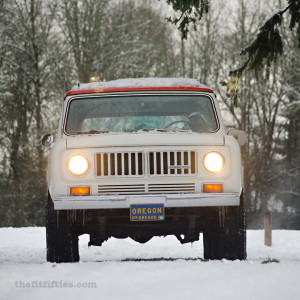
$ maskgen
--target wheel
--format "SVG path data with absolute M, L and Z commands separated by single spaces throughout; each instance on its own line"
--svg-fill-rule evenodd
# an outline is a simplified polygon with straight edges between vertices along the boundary
M 78 240 L 78 236 L 72 230 L 72 224 L 68 220 L 66 211 L 58 211 L 54 210 L 53 202 L 49 193 L 48 193 L 46 205 L 46 233 L 47 255 L 47 261 L 50 262 L 60 263 L 67 262 L 79 262 Z
M 235 259 L 243 260 L 247 258 L 246 247 L 246 221 L 245 198 L 242 192 L 240 199 L 240 206 L 234 206 L 220 207 L 216 209 L 215 224 L 203 232 L 204 236 L 204 259 L 219 259 L 237 260 Z

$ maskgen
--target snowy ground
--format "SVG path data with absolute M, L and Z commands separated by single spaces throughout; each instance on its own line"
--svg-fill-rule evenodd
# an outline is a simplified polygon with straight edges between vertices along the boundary
M 129 239 L 123 240 L 111 239 L 101 247 L 87 247 L 88 237 L 84 236 L 80 237 L 80 263 L 70 264 L 54 264 L 45 262 L 45 228 L 0 228 L 0 299 L 26 299 L 30 300 L 41 299 L 50 300 L 69 299 L 126 299 L 224 299 L 263 300 L 272 299 L 289 300 L 300 299 L 300 231 L 273 231 L 273 247 L 267 247 L 263 245 L 263 231 L 248 231 L 248 261 L 202 261 L 203 253 L 202 240 L 193 244 L 181 245 L 174 237 L 154 238 L 145 244 L 139 244 Z M 267 260 L 275 260 L 266 264 Z

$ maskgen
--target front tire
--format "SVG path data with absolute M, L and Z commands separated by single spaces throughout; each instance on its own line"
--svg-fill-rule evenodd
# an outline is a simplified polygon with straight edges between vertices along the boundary
M 204 231 L 204 259 L 212 259 L 245 260 L 247 256 L 246 249 L 246 220 L 245 199 L 242 192 L 240 199 L 240 206 L 234 206 L 220 207 L 216 209 L 215 214 L 214 223 L 211 227 Z
M 72 229 L 72 223 L 68 220 L 67 211 L 60 211 L 54 210 L 53 202 L 49 193 L 48 194 L 46 205 L 46 232 L 47 254 L 47 261 L 50 262 L 60 263 L 67 262 L 78 262 L 79 260 L 78 239 L 78 235 Z

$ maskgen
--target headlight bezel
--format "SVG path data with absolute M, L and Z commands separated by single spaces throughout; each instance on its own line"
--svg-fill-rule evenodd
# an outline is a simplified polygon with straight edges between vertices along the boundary
M 90 168 L 90 164 L 89 160 L 84 154 L 80 153 L 74 153 L 76 154 L 72 154 L 68 159 L 66 165 L 68 171 L 72 176 L 79 177 L 86 175 Z M 86 167 L 84 171 L 79 173 L 71 170 L 70 165 L 71 160 L 75 158 L 75 157 L 79 157 L 84 158 L 84 159 L 86 162 Z
M 223 153 L 222 155 L 219 151 L 211 150 L 213 151 L 209 151 L 204 154 L 202 160 L 202 166 L 203 168 L 207 173 L 216 175 L 219 174 L 224 170 L 225 166 L 225 159 Z M 217 154 L 221 159 L 222 163 L 221 167 L 217 170 L 213 170 L 208 167 L 207 166 L 206 160 L 209 154 Z

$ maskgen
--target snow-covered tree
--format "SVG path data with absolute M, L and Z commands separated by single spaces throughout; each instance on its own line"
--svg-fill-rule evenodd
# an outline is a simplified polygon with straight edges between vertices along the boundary
M 50 90 L 50 83 L 53 78 L 52 72 L 55 60 L 55 52 L 53 48 L 55 44 L 52 29 L 53 19 L 44 1 L 40 0 L 33 0 L 27 1 L 15 0 L 13 1 L 4 1 L 1 11 L 1 50 L 1 78 L 6 82 L 2 87 L 4 95 L 1 99 L 1 134 L 5 143 L 0 155 L 6 159 L 2 161 L 2 177 L 6 183 L 1 187 L 5 189 L 2 193 L 2 203 L 4 203 L 2 213 L 6 215 L 6 220 L 11 224 L 18 226 L 27 224 L 28 214 L 33 214 L 32 220 L 40 221 L 43 216 L 41 212 L 45 189 L 45 166 L 46 162 L 41 143 L 41 138 L 47 129 L 47 123 L 44 116 L 47 112 L 47 107 L 53 105 L 54 97 Z M 10 208 L 14 213 L 9 213 Z M 14 216 L 11 220 L 9 215 Z M 5 218 L 1 220 L 5 222 Z
M 110 2 L 106 0 L 84 0 L 80 1 L 70 0 L 66 0 L 62 2 L 58 1 L 53 7 L 58 9 L 56 15 L 61 31 L 67 42 L 67 47 L 71 51 L 77 72 L 77 77 L 80 82 L 88 82 L 93 76 L 99 80 L 108 80 L 117 78 L 132 77 L 161 76 L 168 76 L 172 74 L 176 66 L 174 60 L 173 45 L 169 26 L 164 21 L 158 11 L 152 8 L 148 2 L 138 3 L 135 1 Z

